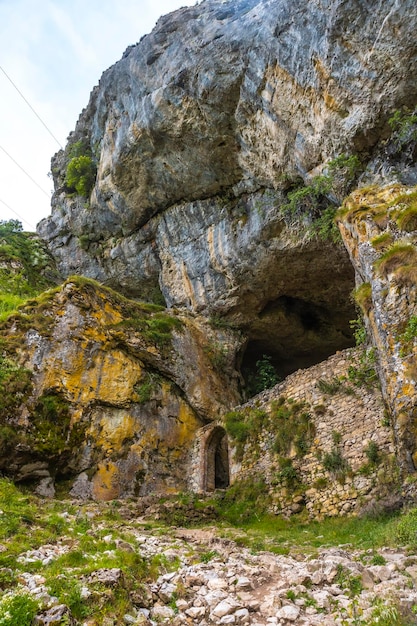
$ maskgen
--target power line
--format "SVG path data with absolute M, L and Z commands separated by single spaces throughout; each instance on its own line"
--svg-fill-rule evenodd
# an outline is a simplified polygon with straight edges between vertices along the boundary
M 32 225 L 34 224 L 29 223 L 26 219 L 21 216 L 4 201 L 0 198 L 0 202 L 4 205 L 21 220 L 31 227 L 31 229 L 35 231 L 36 229 L 36 227 Z
M 50 200 L 50 194 L 47 193 L 32 177 L 11 155 L 0 145 L 0 148 L 19 169 L 46 195 Z
M 32 106 L 19 89 L 4 69 L 0 65 L 0 69 L 12 85 L 22 98 L 32 111 L 48 132 L 57 143 L 62 150 L 63 148 L 60 142 L 55 136 Z

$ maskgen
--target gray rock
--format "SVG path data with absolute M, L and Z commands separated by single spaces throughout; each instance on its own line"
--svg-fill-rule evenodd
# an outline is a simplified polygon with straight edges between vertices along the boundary
M 35 488 L 35 492 L 42 497 L 51 498 L 55 497 L 55 488 L 53 478 L 49 476 L 42 479 Z
M 103 74 L 70 139 L 70 144 L 86 137 L 98 162 L 97 182 L 89 199 L 69 197 L 63 186 L 69 151 L 57 153 L 53 165 L 56 189 L 51 217 L 39 224 L 39 230 L 65 274 L 80 273 L 99 279 L 133 296 L 147 297 L 160 287 L 168 306 L 186 307 L 210 314 L 227 314 L 254 337 L 265 336 L 277 347 L 285 342 L 280 358 L 285 359 L 289 349 L 300 358 L 310 338 L 301 321 L 307 314 L 319 317 L 325 330 L 315 342 L 327 354 L 345 346 L 353 311 L 348 297 L 353 285 L 353 275 L 345 252 L 335 245 L 308 241 L 281 213 L 288 186 L 318 173 L 327 161 L 344 152 L 370 153 L 392 110 L 414 101 L 415 11 L 413 0 L 388 0 L 371 8 L 353 1 L 326 3 L 280 0 L 248 0 L 228 2 L 227 11 L 222 0 L 209 0 L 161 18 L 152 33 L 127 50 L 122 59 Z M 297 309 L 309 303 L 308 311 Z

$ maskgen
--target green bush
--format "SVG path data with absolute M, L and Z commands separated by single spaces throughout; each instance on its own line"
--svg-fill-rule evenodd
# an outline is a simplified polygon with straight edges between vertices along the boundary
M 417 316 L 411 316 L 408 321 L 403 332 L 399 335 L 398 339 L 401 344 L 401 356 L 405 356 L 412 352 L 413 345 L 417 336 Z
M 14 592 L 8 592 L 0 600 L 0 626 L 31 626 L 39 608 L 38 601 L 33 598 L 29 593 L 25 592 L 18 593 Z
M 365 454 L 368 459 L 369 463 L 372 465 L 376 465 L 381 461 L 381 457 L 378 445 L 375 441 L 370 441 L 368 445 L 364 450 Z
M 412 111 L 406 108 L 402 110 L 396 110 L 388 121 L 388 123 L 392 131 L 395 135 L 395 140 L 399 149 L 408 142 L 417 139 L 417 107 Z
M 253 521 L 256 520 L 267 511 L 271 502 L 267 486 L 263 477 L 259 475 L 255 475 L 254 477 L 237 481 L 226 491 L 218 496 L 215 507 L 219 517 L 236 526 L 249 524 Z
M 264 354 L 261 358 L 256 361 L 254 370 L 249 370 L 246 375 L 247 383 L 246 391 L 248 397 L 252 397 L 263 391 L 276 385 L 281 380 L 272 362 L 272 357 Z
M 326 176 L 315 176 L 308 185 L 302 185 L 288 192 L 287 197 L 287 202 L 281 206 L 281 211 L 285 214 L 291 217 L 299 218 L 307 215 L 313 218 L 320 216 L 320 209 L 324 196 L 331 191 L 332 181 L 330 177 Z
M 280 471 L 277 473 L 276 478 L 279 482 L 284 481 L 290 488 L 294 488 L 300 482 L 298 474 L 296 469 L 294 468 L 292 458 L 280 458 Z
M 376 351 L 373 347 L 368 349 L 364 350 L 360 357 L 357 365 L 348 366 L 348 379 L 354 386 L 359 387 L 363 386 L 369 389 L 378 384 L 379 380 L 375 367 L 376 361 Z
M 417 549 L 417 508 L 413 508 L 401 517 L 398 523 L 396 530 L 396 539 L 399 545 L 408 545 L 413 549 Z
M 363 168 L 360 159 L 355 155 L 349 155 L 345 153 L 339 155 L 329 162 L 327 168 L 330 176 L 343 178 L 345 183 L 352 182 L 361 171 Z
M 236 460 L 242 460 L 245 445 L 250 441 L 252 444 L 256 444 L 258 438 L 262 430 L 264 424 L 266 424 L 268 417 L 267 413 L 259 409 L 254 408 L 240 411 L 232 411 L 226 414 L 224 418 L 225 426 L 226 430 L 236 446 Z
M 342 475 L 346 473 L 349 469 L 347 461 L 344 458 L 339 448 L 335 446 L 331 451 L 326 453 L 323 457 L 322 462 L 323 467 L 329 472 L 336 475 Z
M 95 183 L 97 168 L 91 156 L 81 155 L 72 158 L 68 164 L 66 172 L 66 177 L 65 182 L 69 189 L 77 192 L 78 195 L 88 198 L 90 195 Z
M 36 295 L 45 289 L 51 286 L 51 281 L 45 277 L 46 269 L 51 274 L 53 263 L 47 252 L 43 243 L 31 233 L 22 231 L 22 225 L 18 220 L 0 221 L 0 319 L 6 319 L 9 313 L 13 311 L 27 299 Z
M 336 208 L 331 206 L 323 210 L 317 218 L 313 222 L 310 228 L 310 233 L 318 239 L 324 241 L 329 241 L 333 243 L 340 243 L 342 239 L 339 229 L 335 220 Z

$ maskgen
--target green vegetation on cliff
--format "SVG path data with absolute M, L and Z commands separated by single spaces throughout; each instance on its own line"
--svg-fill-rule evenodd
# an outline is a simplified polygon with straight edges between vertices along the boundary
M 23 232 L 21 223 L 15 220 L 0 221 L 0 321 L 6 318 L 9 313 L 14 310 L 28 298 L 35 296 L 52 285 L 56 279 L 56 272 L 53 268 L 53 262 L 41 241 L 33 233 Z

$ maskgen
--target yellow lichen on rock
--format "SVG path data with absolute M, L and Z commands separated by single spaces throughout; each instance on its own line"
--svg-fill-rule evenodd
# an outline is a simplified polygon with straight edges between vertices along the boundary
M 142 370 L 141 365 L 119 350 L 105 352 L 98 339 L 92 346 L 90 342 L 81 342 L 67 346 L 62 344 L 56 345 L 50 356 L 49 366 L 44 372 L 43 385 L 48 388 L 61 387 L 69 399 L 82 405 L 86 405 L 93 401 L 109 402 L 120 404 L 126 403 L 131 400 L 134 384 L 139 380 Z
M 97 471 L 94 476 L 92 482 L 92 494 L 95 500 L 109 500 L 114 499 L 120 496 L 120 491 L 118 483 L 118 479 L 119 469 L 115 463 L 111 461 L 107 461 L 99 464 Z

